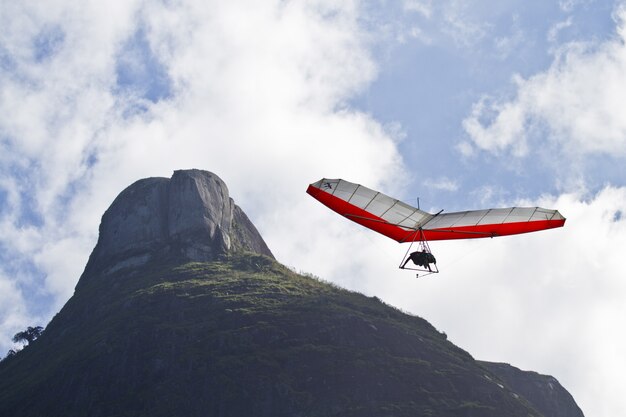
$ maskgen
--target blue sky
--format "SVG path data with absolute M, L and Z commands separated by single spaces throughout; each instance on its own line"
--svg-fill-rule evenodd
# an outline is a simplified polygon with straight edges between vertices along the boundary
M 626 284 L 621 253 L 626 242 L 626 179 L 623 168 L 626 157 L 626 5 L 621 1 L 592 0 L 465 2 L 457 0 L 347 1 L 338 3 L 322 0 L 208 2 L 197 0 L 167 2 L 134 0 L 108 4 L 59 1 L 45 6 L 0 0 L 0 223 L 0 354 L 11 348 L 10 337 L 27 326 L 47 323 L 69 298 L 96 241 L 100 216 L 121 190 L 141 177 L 170 176 L 174 169 L 197 168 L 213 171 L 226 181 L 235 200 L 255 222 L 280 262 L 382 300 L 425 318 L 478 359 L 508 362 L 520 367 L 554 375 L 572 393 L 587 416 L 626 415 L 622 397 L 626 336 L 621 318 L 626 316 Z M 407 248 L 359 227 L 332 213 L 304 193 L 307 185 L 323 177 L 341 177 L 413 203 L 418 196 L 424 209 L 449 211 L 497 206 L 524 205 L 559 209 L 568 219 L 565 228 L 526 236 L 465 242 L 432 243 L 442 273 L 421 281 L 395 268 Z
M 460 158 L 458 145 L 468 137 L 463 122 L 472 106 L 486 96 L 498 100 L 514 97 L 516 93 L 514 77 L 526 79 L 550 67 L 560 47 L 567 44 L 607 41 L 615 37 L 614 2 L 519 2 L 475 2 L 471 7 L 459 3 L 415 2 L 423 6 L 397 12 L 394 28 L 376 52 L 380 65 L 380 74 L 370 87 L 355 99 L 352 104 L 372 114 L 383 123 L 400 123 L 407 138 L 399 147 L 414 176 L 411 188 L 424 192 L 425 181 L 456 184 L 456 190 L 438 188 L 437 194 L 424 194 L 452 205 L 472 205 L 475 198 L 473 191 L 488 184 L 500 187 L 501 198 L 534 197 L 542 193 L 560 191 L 562 180 L 573 173 L 563 170 L 563 164 L 552 164 L 533 153 L 511 165 L 510 158 L 485 154 L 472 158 Z M 614 170 L 596 168 L 611 160 L 611 155 L 603 155 L 586 162 L 583 168 L 586 184 L 595 191 L 609 180 L 613 183 L 624 183 L 617 162 Z M 464 26 L 452 27 L 446 14 L 462 19 Z

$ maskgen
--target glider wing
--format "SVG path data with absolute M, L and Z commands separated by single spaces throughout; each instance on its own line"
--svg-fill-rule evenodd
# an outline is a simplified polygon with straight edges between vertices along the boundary
M 431 214 L 363 186 L 340 179 L 324 179 L 309 185 L 307 192 L 322 203 L 343 216 L 363 226 L 371 229 L 399 242 L 406 242 L 420 240 L 438 240 L 461 239 L 503 236 L 537 231 L 564 226 L 565 218 L 556 210 L 550 210 L 537 207 L 517 207 Z

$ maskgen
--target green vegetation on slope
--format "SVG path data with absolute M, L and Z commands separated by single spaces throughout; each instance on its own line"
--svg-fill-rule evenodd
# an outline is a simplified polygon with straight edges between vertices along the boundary
M 109 275 L 88 277 L 35 343 L 0 365 L 0 415 L 7 416 L 132 416 L 136 415 L 167 416 L 469 416 L 542 416 L 462 350 L 453 345 L 423 319 L 405 314 L 379 301 L 296 273 L 265 256 L 248 254 L 229 257 L 217 262 L 152 265 L 121 270 Z

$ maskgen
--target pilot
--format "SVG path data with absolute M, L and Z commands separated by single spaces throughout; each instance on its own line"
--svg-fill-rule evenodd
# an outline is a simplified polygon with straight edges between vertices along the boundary
M 415 265 L 423 267 L 428 269 L 428 271 L 433 272 L 429 264 L 436 264 L 436 260 L 432 253 L 424 251 L 415 251 L 410 254 L 405 261 L 401 268 L 405 267 L 409 260 L 412 260 Z

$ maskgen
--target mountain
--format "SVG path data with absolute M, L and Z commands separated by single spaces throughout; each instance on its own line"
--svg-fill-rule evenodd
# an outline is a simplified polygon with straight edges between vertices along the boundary
M 582 416 L 582 412 L 568 391 L 564 389 L 554 377 L 542 375 L 531 371 L 523 371 L 513 366 L 503 363 L 480 362 L 484 367 L 490 371 L 517 393 L 525 398 L 537 409 L 542 411 L 546 416 L 557 417 Z
M 576 417 L 583 416 L 570 395 L 551 377 L 521 371 L 508 365 L 476 361 L 422 318 L 408 315 L 374 297 L 368 297 L 295 272 L 277 262 L 253 224 L 228 195 L 227 186 L 216 176 L 203 170 L 176 171 L 172 177 L 139 180 L 121 193 L 102 217 L 99 239 L 72 296 L 39 338 L 16 355 L 0 362 L 0 416 L 15 416 L 251 416 L 385 416 Z

